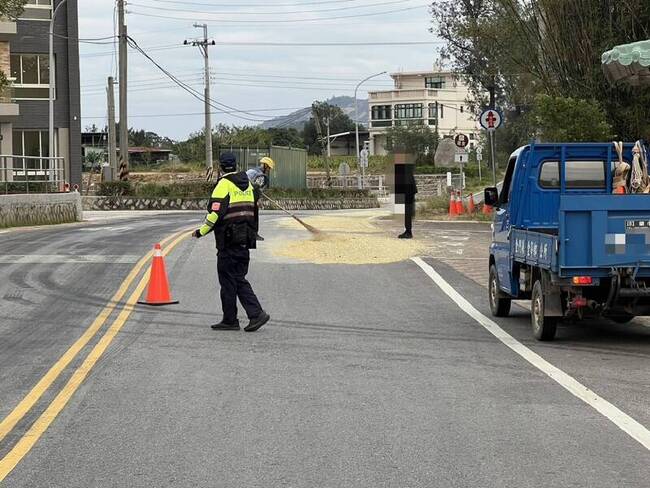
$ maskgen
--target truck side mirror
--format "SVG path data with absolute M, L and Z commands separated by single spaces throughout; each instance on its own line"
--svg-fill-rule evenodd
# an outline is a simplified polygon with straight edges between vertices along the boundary
M 499 196 L 497 187 L 489 187 L 484 190 L 484 201 L 486 205 L 494 207 L 498 204 Z

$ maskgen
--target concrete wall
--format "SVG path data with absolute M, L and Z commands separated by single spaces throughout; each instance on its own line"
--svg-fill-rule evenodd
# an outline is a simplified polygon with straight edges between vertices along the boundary
M 196 210 L 206 211 L 209 199 L 144 198 L 120 197 L 97 197 L 83 196 L 83 210 Z M 360 198 L 305 199 L 294 198 L 278 199 L 282 206 L 289 210 L 331 210 L 379 208 L 379 202 L 375 196 Z M 269 200 L 261 199 L 260 204 L 261 209 L 278 210 Z
M 38 225 L 55 224 L 73 222 L 82 220 L 81 194 L 75 192 L 62 194 L 31 194 L 9 195 L 0 195 L 0 227 L 8 227 Z

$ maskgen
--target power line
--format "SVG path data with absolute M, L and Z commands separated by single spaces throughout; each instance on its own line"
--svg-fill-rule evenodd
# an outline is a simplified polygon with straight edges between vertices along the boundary
M 194 112 L 190 113 L 175 113 L 153 114 L 146 114 L 130 115 L 130 117 L 145 118 L 169 117 L 182 116 L 189 116 L 204 115 L 204 112 Z M 256 112 L 270 112 L 292 110 L 300 110 L 305 107 L 289 107 L 287 108 L 263 109 L 247 109 Z M 230 114 L 235 113 L 232 111 L 216 110 L 210 113 L 214 115 L 225 114 Z M 105 114 L 104 116 L 82 116 L 81 119 L 102 119 L 106 118 Z
M 404 4 L 415 0 L 390 0 L 375 3 L 323 9 L 296 10 L 294 11 L 230 11 L 225 12 L 211 11 L 191 10 L 186 7 L 180 8 L 173 8 L 147 5 L 131 2 L 128 5 L 144 8 L 172 12 L 183 12 L 197 14 L 224 15 L 285 15 L 304 14 L 328 12 L 334 12 L 357 9 L 399 4 Z M 238 7 L 244 7 L 247 5 L 242 5 Z
M 275 23 L 307 23 L 356 18 L 372 16 L 376 16 L 409 11 L 429 7 L 429 4 L 384 11 L 342 16 L 315 18 L 289 19 L 263 20 L 249 20 L 227 19 L 200 19 L 204 22 L 233 23 L 258 24 Z M 184 16 L 185 18 L 147 13 L 130 10 L 127 12 L 131 15 L 143 16 L 153 18 L 159 18 L 186 22 L 193 20 Z
M 150 0 L 159 3 L 190 5 L 202 6 L 223 7 L 266 7 L 270 6 L 277 7 L 289 7 L 309 5 L 334 4 L 357 2 L 361 0 L 335 0 L 315 1 L 295 3 L 274 3 L 252 4 L 241 3 L 237 4 L 220 4 L 185 1 L 173 0 Z
M 200 93 L 176 78 L 175 76 L 159 64 L 140 47 L 135 40 L 129 37 L 128 40 L 130 45 L 144 56 L 180 87 L 189 93 L 195 98 L 203 102 L 207 101 L 202 97 Z M 248 114 L 253 116 L 257 115 L 244 111 L 240 110 L 223 103 L 212 100 L 208 100 L 208 103 L 212 108 L 216 108 L 213 103 L 240 113 Z M 232 113 L 234 116 L 246 120 L 256 122 L 261 122 L 265 119 L 254 119 Z
M 274 42 L 220 41 L 215 41 L 215 45 L 244 47 L 248 46 L 255 47 L 318 47 L 355 46 L 359 47 L 398 46 L 427 45 L 433 45 L 442 44 L 444 41 L 396 41 L 352 42 Z M 186 48 L 182 45 L 174 44 L 153 47 L 148 49 L 149 52 L 179 49 Z M 112 51 L 89 53 L 79 55 L 86 58 L 112 55 Z
M 359 42 L 251 42 L 243 41 L 239 42 L 235 41 L 215 41 L 216 45 L 233 46 L 253 46 L 290 47 L 322 47 L 345 46 L 397 46 L 420 45 L 428 45 L 443 44 L 443 41 L 413 41 Z

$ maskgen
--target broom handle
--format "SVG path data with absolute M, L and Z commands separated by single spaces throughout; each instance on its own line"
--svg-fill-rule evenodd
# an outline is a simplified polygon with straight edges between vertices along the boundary
M 266 199 L 270 201 L 281 210 L 288 214 L 290 216 L 295 219 L 297 219 L 297 217 L 293 214 L 284 208 L 276 201 L 267 196 L 264 192 L 260 190 L 260 192 Z

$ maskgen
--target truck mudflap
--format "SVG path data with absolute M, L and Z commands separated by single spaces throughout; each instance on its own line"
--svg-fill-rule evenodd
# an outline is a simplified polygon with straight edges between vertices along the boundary
M 589 270 L 609 274 L 612 268 L 630 267 L 635 269 L 635 275 L 650 276 L 650 195 L 584 195 L 562 194 L 560 202 L 559 257 L 559 271 L 561 276 L 569 276 L 579 270 Z

